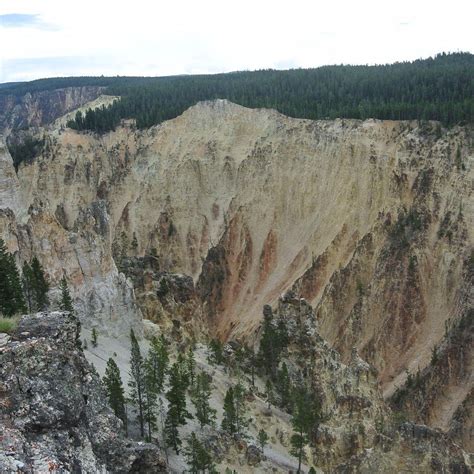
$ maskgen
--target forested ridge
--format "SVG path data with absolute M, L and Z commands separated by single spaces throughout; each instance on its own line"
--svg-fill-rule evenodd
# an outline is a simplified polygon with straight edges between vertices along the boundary
M 146 128 L 177 116 L 189 107 L 200 101 L 221 98 L 252 108 L 273 108 L 286 115 L 299 118 L 319 119 L 352 118 L 360 119 L 371 118 L 403 120 L 415 119 L 424 120 L 438 120 L 447 125 L 463 122 L 472 122 L 474 117 L 474 55 L 467 53 L 441 54 L 433 58 L 378 66 L 325 66 L 314 69 L 272 70 L 249 71 L 209 75 L 174 76 L 154 78 L 106 77 L 62 78 L 50 79 L 15 85 L 0 89 L 0 94 L 24 90 L 29 83 L 36 90 L 74 85 L 101 85 L 106 87 L 106 93 L 123 97 L 112 105 L 77 115 L 67 126 L 80 130 L 92 130 L 100 133 L 114 129 L 122 119 L 134 118 L 138 128 Z

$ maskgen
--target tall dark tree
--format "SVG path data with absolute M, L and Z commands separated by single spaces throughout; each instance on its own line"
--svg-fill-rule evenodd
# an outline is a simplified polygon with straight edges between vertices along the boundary
M 187 411 L 186 404 L 186 390 L 188 385 L 187 374 L 184 369 L 184 358 L 183 361 L 174 363 L 169 372 L 169 383 L 170 387 L 166 394 L 168 402 L 168 410 L 165 423 L 165 429 L 169 445 L 178 453 L 182 443 L 179 437 L 178 426 L 186 424 L 188 418 L 192 418 L 192 415 Z
M 215 467 L 211 455 L 193 432 L 187 439 L 187 444 L 184 453 L 189 466 L 189 472 L 195 474 L 204 473 L 208 472 L 209 473 L 214 472 Z
M 187 419 L 192 417 L 186 407 L 186 400 L 187 378 L 186 374 L 182 369 L 179 363 L 177 361 L 171 368 L 169 372 L 169 389 L 166 394 L 170 407 L 176 407 L 176 413 L 179 424 L 185 424 Z
M 298 458 L 298 468 L 297 473 L 301 473 L 301 467 L 305 445 L 309 442 L 309 438 L 311 434 L 316 428 L 321 419 L 322 415 L 320 404 L 316 396 L 308 391 L 303 385 L 295 389 L 294 394 L 294 400 L 293 411 L 291 420 L 294 432 L 291 438 L 291 454 Z
M 212 390 L 211 385 L 212 381 L 212 377 L 204 371 L 197 374 L 195 383 L 191 390 L 191 400 L 195 408 L 197 418 L 202 429 L 206 425 L 213 425 L 216 417 L 216 410 L 211 407 L 210 401 Z
M 141 436 L 144 437 L 145 413 L 144 414 L 145 404 L 145 384 L 146 386 L 144 361 L 140 349 L 139 345 L 133 330 L 132 328 L 130 332 L 131 346 L 130 369 L 130 379 L 128 384 L 130 388 L 130 400 L 134 407 L 137 414 Z
M 26 311 L 26 306 L 22 291 L 20 276 L 13 255 L 8 252 L 4 241 L 0 238 L 0 313 L 8 317 L 12 316 L 17 313 Z
M 278 328 L 275 323 L 272 311 L 269 306 L 264 306 L 264 318 L 262 326 L 262 335 L 260 341 L 259 359 L 267 374 L 268 375 L 273 378 L 276 376 L 277 370 L 279 363 L 282 349 L 286 343 L 287 337 L 281 326 L 281 320 L 280 318 Z
M 258 437 L 258 442 L 260 446 L 263 455 L 264 452 L 264 449 L 268 441 L 269 437 L 265 430 L 261 429 L 258 433 L 257 439 Z
M 290 376 L 289 375 L 287 365 L 283 361 L 281 369 L 279 369 L 276 382 L 277 391 L 280 397 L 280 406 L 285 409 L 291 408 L 291 389 L 292 389 Z
M 48 293 L 49 289 L 49 283 L 47 282 L 44 270 L 41 264 L 36 256 L 34 256 L 31 262 L 32 288 L 34 297 L 35 307 L 36 310 L 41 311 L 46 309 L 49 303 Z
M 209 344 L 209 350 L 208 361 L 212 364 L 221 364 L 224 362 L 223 349 L 222 344 L 219 340 L 215 339 L 212 339 Z
M 178 427 L 180 426 L 180 418 L 176 406 L 172 406 L 168 409 L 165 421 L 165 425 L 164 429 L 166 436 L 166 443 L 174 449 L 177 454 L 179 454 L 182 443 L 181 439 L 180 439 Z
M 63 276 L 60 282 L 61 299 L 60 300 L 60 309 L 64 311 L 67 311 L 73 313 L 74 311 L 72 300 L 70 293 L 70 292 L 67 281 L 65 276 Z
M 223 410 L 222 429 L 230 434 L 234 434 L 237 430 L 236 425 L 236 417 L 234 397 L 234 392 L 233 387 L 229 387 L 225 395 L 224 399 Z
M 169 362 L 169 357 L 166 343 L 164 337 L 162 336 L 158 338 L 154 336 L 151 341 L 150 349 L 146 361 L 146 367 L 151 388 L 156 394 L 162 393 L 165 379 L 165 377 Z
M 109 358 L 103 380 L 105 387 L 108 400 L 110 405 L 116 416 L 122 420 L 124 424 L 125 431 L 127 431 L 127 425 L 126 408 L 124 390 L 119 368 L 113 358 Z

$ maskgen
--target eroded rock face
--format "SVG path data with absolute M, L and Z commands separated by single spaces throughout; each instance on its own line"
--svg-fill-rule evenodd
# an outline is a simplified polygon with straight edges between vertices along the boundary
M 99 377 L 93 368 L 86 360 L 80 347 L 78 319 L 68 313 L 52 312 L 23 317 L 11 340 L 0 346 L 0 464 L 0 472 L 121 472 L 166 472 L 166 466 L 159 454 L 158 448 L 150 444 L 133 442 L 124 438 L 121 423 L 113 414 L 108 406 Z
M 159 302 L 156 276 L 161 272 L 192 276 L 199 297 L 198 308 L 214 334 L 226 340 L 251 338 L 261 321 L 261 306 L 277 303 L 280 294 L 290 288 L 314 306 L 322 335 L 349 361 L 353 347 L 377 369 L 386 397 L 405 381 L 407 367 L 412 374 L 429 366 L 433 347 L 443 342 L 446 320 L 459 321 L 472 299 L 472 284 L 466 298 L 461 291 L 466 282 L 465 264 L 474 241 L 472 126 L 456 127 L 438 134 L 436 124 L 367 120 L 316 121 L 292 119 L 270 110 L 252 110 L 221 100 L 196 104 L 179 117 L 145 131 L 137 131 L 127 124 L 103 136 L 53 128 L 45 133 L 49 150 L 30 165 L 21 165 L 17 173 L 24 216 L 12 218 L 6 209 L 0 216 L 0 233 L 21 262 L 34 252 L 44 262 L 53 285 L 65 274 L 71 282 L 82 322 L 115 334 L 128 333 L 131 323 L 139 327 L 140 311 L 135 304 L 134 291 L 117 269 L 114 247 L 127 258 L 153 259 L 156 264 L 151 273 L 136 277 L 141 283 L 135 288 L 142 311 L 157 321 L 158 311 L 172 318 L 170 313 L 179 307 L 185 321 L 193 312 L 187 303 Z M 458 379 L 437 380 L 436 393 L 449 392 Z M 454 414 L 463 397 L 453 399 L 449 412 Z M 472 347 L 464 355 L 472 360 Z
M 6 95 L 0 96 L 0 129 L 9 128 L 23 128 L 31 126 L 39 126 L 47 124 L 70 111 L 79 107 L 84 104 L 97 98 L 104 88 L 95 86 L 85 86 L 83 87 L 70 87 L 62 89 L 29 93 L 22 96 Z
M 282 357 L 293 381 L 310 387 L 321 404 L 323 418 L 317 429 L 310 438 L 311 452 L 314 464 L 328 472 L 418 472 L 422 473 L 441 472 L 470 473 L 470 468 L 465 459 L 463 450 L 444 433 L 426 426 L 402 421 L 383 400 L 375 368 L 362 359 L 354 347 L 348 363 L 343 363 L 340 356 L 320 335 L 314 309 L 303 299 L 298 298 L 291 292 L 281 297 L 273 314 L 274 321 L 283 320 L 288 330 L 289 345 Z M 272 311 L 267 306 L 264 311 Z

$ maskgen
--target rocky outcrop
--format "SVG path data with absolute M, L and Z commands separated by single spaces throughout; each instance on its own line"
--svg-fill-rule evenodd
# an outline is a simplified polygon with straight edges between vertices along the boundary
M 119 473 L 166 472 L 166 466 L 156 446 L 131 441 L 124 438 L 121 421 L 116 418 L 108 406 L 99 377 L 83 355 L 79 338 L 79 321 L 68 313 L 54 312 L 22 317 L 12 339 L 0 346 L 0 469 L 1 473 L 18 472 L 104 472 Z
M 53 90 L 28 93 L 22 96 L 12 95 L 0 95 L 0 130 L 5 129 L 24 128 L 32 126 L 40 126 L 48 124 L 72 110 L 76 109 L 86 103 L 94 100 L 100 95 L 104 88 L 95 86 L 85 86 L 81 87 L 71 87 Z

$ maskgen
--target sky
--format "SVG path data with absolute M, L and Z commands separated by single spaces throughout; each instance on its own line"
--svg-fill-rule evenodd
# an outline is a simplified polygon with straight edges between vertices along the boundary
M 474 51 L 474 34 L 472 23 L 474 16 L 474 0 L 400 0 L 391 2 L 380 0 L 271 0 L 164 0 L 83 0 L 76 2 L 64 0 L 0 0 L 0 82 L 23 81 L 46 77 L 82 75 L 139 75 L 156 76 L 182 74 L 210 73 L 271 68 L 282 69 L 319 66 L 329 64 L 378 64 L 429 57 L 441 52 Z

